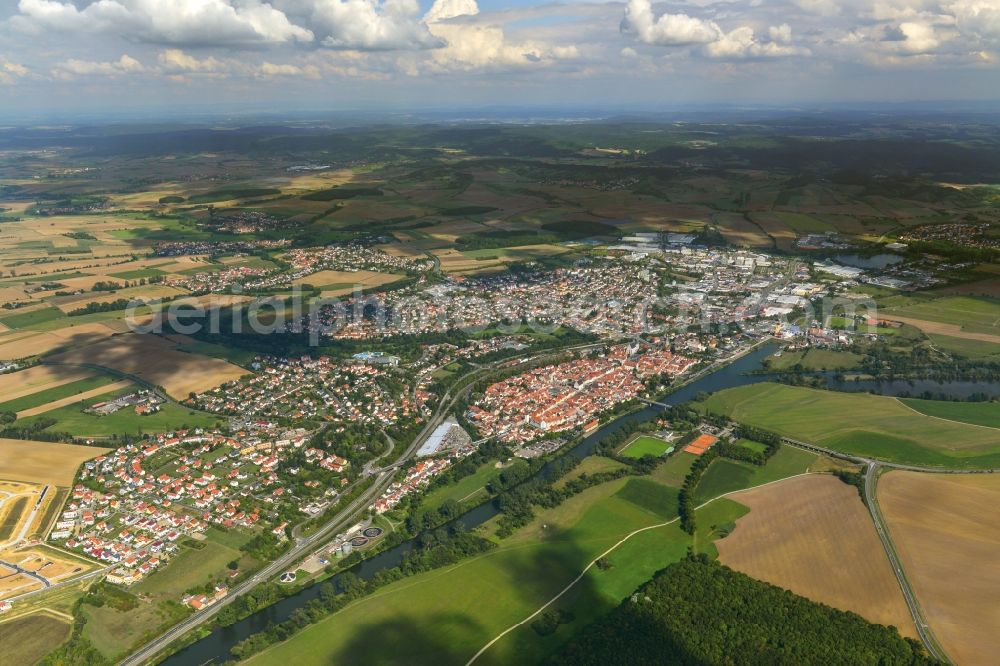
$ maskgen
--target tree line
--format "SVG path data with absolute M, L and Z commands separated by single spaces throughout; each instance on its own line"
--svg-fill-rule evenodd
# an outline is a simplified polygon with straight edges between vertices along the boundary
M 609 664 L 709 665 L 738 664 L 805 664 L 875 665 L 889 664 L 920 666 L 939 663 L 927 656 L 919 642 L 900 636 L 895 627 L 872 624 L 854 613 L 838 610 L 752 578 L 699 554 L 668 566 L 610 613 L 580 631 L 565 647 L 548 661 L 550 666 L 605 666 Z

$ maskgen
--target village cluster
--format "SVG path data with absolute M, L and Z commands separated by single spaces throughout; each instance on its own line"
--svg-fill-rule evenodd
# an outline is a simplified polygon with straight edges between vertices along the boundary
M 403 373 L 393 371 L 397 357 L 373 354 L 359 354 L 345 363 L 323 355 L 315 359 L 307 355 L 293 358 L 267 356 L 258 358 L 250 366 L 256 373 L 188 399 L 187 403 L 204 411 L 231 416 L 243 421 L 264 417 L 299 419 L 317 419 L 337 423 L 354 423 L 382 427 L 422 413 L 423 401 L 409 390 L 409 381 Z
M 285 523 L 275 525 L 283 502 L 298 508 L 301 498 L 292 498 L 277 469 L 291 452 L 303 449 L 311 433 L 299 428 L 288 429 L 262 420 L 256 427 L 228 435 L 197 430 L 170 433 L 127 444 L 85 463 L 78 482 L 50 537 L 111 567 L 107 580 L 128 585 L 144 578 L 177 552 L 179 542 L 186 537 L 196 538 L 214 524 L 226 528 L 265 526 L 283 539 Z M 306 463 L 342 473 L 349 464 L 346 460 L 310 449 L 305 454 Z M 315 488 L 317 496 L 329 498 L 336 495 L 334 488 Z
M 509 444 L 524 444 L 550 432 L 560 432 L 577 428 L 586 431 L 597 427 L 599 415 L 622 403 L 640 396 L 645 389 L 647 380 L 661 376 L 676 377 L 690 369 L 697 361 L 660 348 L 639 351 L 638 345 L 619 344 L 611 347 L 606 355 L 579 359 L 533 369 L 493 384 L 487 388 L 481 400 L 469 408 L 468 417 L 483 435 Z
M 334 271 L 348 273 L 367 271 L 387 273 L 406 273 L 427 267 L 427 262 L 391 255 L 367 243 L 358 241 L 340 245 L 332 245 L 320 248 L 292 249 L 281 255 L 280 260 L 289 264 L 288 268 L 242 266 L 235 263 L 226 267 L 202 271 L 187 275 L 172 275 L 166 281 L 169 285 L 184 288 L 196 294 L 236 291 L 251 291 L 285 287 L 303 282 L 308 276 L 324 271 Z M 179 253 L 180 248 L 175 248 L 174 252 Z

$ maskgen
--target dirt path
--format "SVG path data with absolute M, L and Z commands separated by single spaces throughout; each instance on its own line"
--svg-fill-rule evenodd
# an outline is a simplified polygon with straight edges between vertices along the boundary
M 486 651 L 505 636 L 516 629 L 528 623 L 563 596 L 580 581 L 597 562 L 608 555 L 634 536 L 640 533 L 655 529 L 664 527 L 679 521 L 679 516 L 670 520 L 637 529 L 626 535 L 605 551 L 596 557 L 566 586 L 557 594 L 530 615 L 519 622 L 512 625 L 496 636 L 486 644 L 468 660 L 465 666 L 470 666 Z M 696 510 L 701 508 L 721 498 L 739 494 L 747 491 L 768 486 L 804 476 L 809 476 L 810 472 L 806 472 L 756 486 L 732 491 L 708 500 L 697 506 Z

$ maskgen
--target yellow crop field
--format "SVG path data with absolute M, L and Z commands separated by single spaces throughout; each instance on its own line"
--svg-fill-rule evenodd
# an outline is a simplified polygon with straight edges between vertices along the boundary
M 138 377 L 146 382 L 163 387 L 172 396 L 183 398 L 190 392 L 201 392 L 242 376 L 248 371 L 225 361 L 196 354 L 178 351 L 173 343 L 158 336 L 138 333 L 127 333 L 71 351 L 53 356 L 50 361 L 69 364 L 93 364 Z
M 870 517 L 855 488 L 829 475 L 805 475 L 735 494 L 730 497 L 752 510 L 737 521 L 735 529 L 725 538 L 716 543 L 721 561 L 734 569 L 836 608 L 855 612 L 872 622 L 896 626 L 904 636 L 917 637 L 910 614 Z
M 71 486 L 78 467 L 84 462 L 105 453 L 110 449 L 61 443 L 0 438 L 0 479 L 8 479 L 29 483 L 48 484 L 66 487 Z
M 995 663 L 1000 646 L 1000 567 L 997 563 L 1000 550 L 1000 477 L 993 475 L 951 475 L 893 471 L 884 475 L 878 485 L 878 499 L 899 556 L 922 609 L 936 637 L 950 658 L 959 664 L 984 665 Z

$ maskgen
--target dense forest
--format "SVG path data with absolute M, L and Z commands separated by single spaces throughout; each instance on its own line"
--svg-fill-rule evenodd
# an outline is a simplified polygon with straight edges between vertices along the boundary
M 667 567 L 608 615 L 580 632 L 577 637 L 549 662 L 554 666 L 569 666 L 627 664 L 825 664 L 934 664 L 916 641 L 902 638 L 894 628 L 871 624 L 859 616 L 819 604 L 772 585 L 753 579 L 700 555 Z

